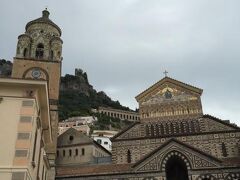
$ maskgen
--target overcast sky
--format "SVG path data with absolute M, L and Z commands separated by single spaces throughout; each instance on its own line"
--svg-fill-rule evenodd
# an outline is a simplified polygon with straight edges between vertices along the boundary
M 134 109 L 137 107 L 135 96 L 165 76 L 162 71 L 167 70 L 170 77 L 198 87 L 204 90 L 202 97 L 203 109 L 205 114 L 209 114 L 224 119 L 228 119 L 240 125 L 240 69 L 240 0 L 234 0 L 117 0 L 1 0 L 0 5 L 1 9 L 0 14 L 0 57 L 11 60 L 16 50 L 17 36 L 24 33 L 26 23 L 41 16 L 41 11 L 47 6 L 50 12 L 50 18 L 62 29 L 63 49 L 63 75 L 67 73 L 73 74 L 76 67 L 81 68 L 87 72 L 90 82 L 98 91 L 102 90 L 115 100 L 119 100 L 121 104 Z

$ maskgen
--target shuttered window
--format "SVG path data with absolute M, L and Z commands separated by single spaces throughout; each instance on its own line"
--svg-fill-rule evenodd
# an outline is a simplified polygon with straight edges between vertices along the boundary
M 25 180 L 25 172 L 13 172 L 12 175 L 12 179 L 10 180 Z
M 30 133 L 18 133 L 18 139 L 21 140 L 28 140 L 30 137 Z
M 25 107 L 32 107 L 34 105 L 34 101 L 32 100 L 26 100 L 22 101 L 22 106 Z
M 15 157 L 27 157 L 28 153 L 28 150 L 16 150 L 15 153 Z
M 30 116 L 20 116 L 20 122 L 23 123 L 31 123 L 32 121 L 32 117 Z

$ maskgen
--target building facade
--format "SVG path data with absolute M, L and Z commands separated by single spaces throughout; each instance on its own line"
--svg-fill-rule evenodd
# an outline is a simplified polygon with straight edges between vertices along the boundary
M 118 133 L 117 131 L 103 130 L 94 130 L 91 136 L 94 140 L 109 151 L 111 152 L 112 150 L 112 145 L 111 138 Z
M 113 164 L 109 165 L 95 167 L 94 173 L 89 173 L 92 167 L 85 167 L 85 169 L 76 168 L 72 171 L 71 176 L 77 179 L 110 179 L 149 180 L 224 180 L 233 180 L 240 179 L 240 128 L 230 123 L 209 115 L 204 115 L 202 109 L 201 98 L 202 90 L 168 77 L 167 76 L 137 96 L 136 98 L 139 104 L 139 109 L 141 117 L 140 122 L 135 123 L 112 138 L 112 158 Z M 57 170 L 57 175 L 56 179 L 70 179 L 70 168 L 61 168 Z
M 47 81 L 41 81 L 7 78 L 0 78 L 0 117 L 2 125 L 0 128 L 1 133 L 0 140 L 1 145 L 0 162 L 0 180 L 34 180 L 36 179 L 47 180 L 48 176 L 51 171 L 50 166 L 51 160 L 47 155 L 48 153 L 46 147 L 49 144 L 53 143 L 52 134 L 51 123 L 49 111 L 48 86 Z
M 139 113 L 131 111 L 128 111 L 116 109 L 104 107 L 99 107 L 97 111 L 97 112 L 105 115 L 111 117 L 118 118 L 122 120 L 134 121 L 138 121 L 140 119 L 139 114 Z
M 59 89 L 61 72 L 62 56 L 62 49 L 61 30 L 54 22 L 49 19 L 49 15 L 50 13 L 46 10 L 44 10 L 41 17 L 32 21 L 28 22 L 25 28 L 25 33 L 18 36 L 18 41 L 16 51 L 16 56 L 14 59 L 12 73 L 12 78 L 21 79 L 25 79 L 42 80 L 47 81 L 50 117 L 51 131 L 52 142 L 46 144 L 44 148 L 48 157 L 50 161 L 50 166 L 53 173 L 48 173 L 47 179 L 54 179 L 55 173 L 55 168 L 56 146 L 57 142 L 58 120 L 58 107 Z M 40 107 L 43 108 L 49 108 L 47 107 Z
M 73 128 L 70 128 L 58 137 L 56 166 L 60 166 L 89 165 L 89 164 L 110 163 L 111 161 L 111 153 L 108 151 L 103 147 L 87 136 Z

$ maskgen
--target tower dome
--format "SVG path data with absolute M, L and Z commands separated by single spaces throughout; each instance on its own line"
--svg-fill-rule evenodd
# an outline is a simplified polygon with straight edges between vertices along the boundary
M 50 12 L 46 9 L 42 11 L 42 17 L 36 19 L 32 21 L 28 22 L 25 28 L 26 29 L 25 33 L 21 35 L 18 37 L 18 41 L 16 57 L 19 58 L 42 60 L 59 61 L 63 58 L 61 57 L 62 51 L 62 44 L 63 42 L 60 37 L 61 37 L 61 29 L 51 20 L 49 18 Z
M 50 12 L 46 9 L 42 11 L 42 17 L 38 18 L 27 23 L 26 28 L 25 26 L 26 31 L 28 31 L 32 29 L 32 25 L 33 26 L 37 24 L 46 24 L 51 26 L 55 28 L 55 30 L 56 28 L 59 34 L 60 37 L 61 35 L 61 29 L 51 20 L 49 18 L 50 13 L 48 13 Z

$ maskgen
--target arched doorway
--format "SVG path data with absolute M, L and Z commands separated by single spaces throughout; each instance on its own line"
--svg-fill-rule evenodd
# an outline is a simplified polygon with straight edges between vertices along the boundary
M 171 156 L 166 163 L 166 174 L 167 180 L 189 180 L 188 176 L 188 172 L 187 167 L 185 163 L 180 157 L 175 155 L 176 156 Z

